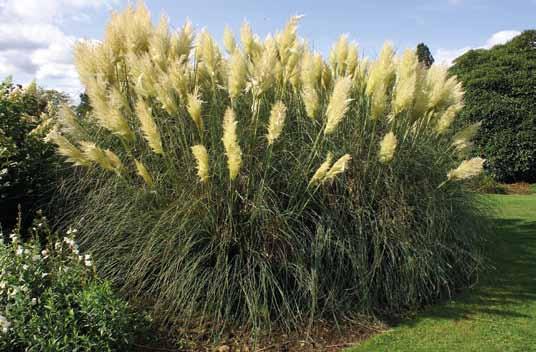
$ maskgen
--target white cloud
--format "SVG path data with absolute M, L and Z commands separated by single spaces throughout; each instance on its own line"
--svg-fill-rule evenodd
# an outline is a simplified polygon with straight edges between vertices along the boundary
M 0 0 L 0 74 L 3 78 L 8 75 L 13 75 L 16 82 L 24 84 L 35 78 L 38 83 L 47 87 L 62 90 L 76 97 L 82 90 L 73 62 L 72 49 L 77 38 L 64 32 L 60 25 L 67 20 L 78 21 L 89 21 L 88 10 L 107 10 L 119 0 Z
M 504 30 L 506 31 L 501 31 L 494 34 L 488 39 L 484 47 L 485 48 L 487 49 L 492 47 L 496 45 L 504 44 L 520 34 L 522 33 L 520 31 L 512 30 Z
M 474 49 L 489 49 L 496 45 L 502 44 L 506 43 L 521 33 L 520 31 L 512 30 L 504 30 L 493 34 L 485 43 L 484 45 L 472 47 L 466 47 L 455 49 L 451 49 L 439 48 L 436 52 L 434 56 L 435 60 L 439 64 L 450 66 L 456 58 L 462 55 L 468 51 Z
M 450 66 L 454 60 L 455 59 L 471 49 L 473 48 L 469 47 L 463 47 L 465 48 L 455 49 L 445 49 L 439 48 L 434 56 L 435 60 L 436 63 L 439 64 L 443 65 Z

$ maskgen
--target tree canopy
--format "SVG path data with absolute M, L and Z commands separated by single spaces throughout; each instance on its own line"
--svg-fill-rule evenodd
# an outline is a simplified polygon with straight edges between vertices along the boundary
M 417 47 L 417 54 L 419 62 L 423 64 L 426 68 L 430 68 L 435 61 L 435 60 L 430 51 L 427 45 L 423 43 L 419 43 Z
M 449 73 L 456 75 L 463 83 L 465 91 L 465 107 L 461 112 L 459 122 L 466 124 L 482 121 L 481 129 L 475 141 L 476 147 L 474 153 L 484 156 L 487 160 L 487 167 L 492 176 L 502 182 L 514 182 L 521 181 L 536 182 L 536 30 L 528 30 L 504 45 L 498 45 L 488 50 L 482 49 L 472 50 L 457 58 Z

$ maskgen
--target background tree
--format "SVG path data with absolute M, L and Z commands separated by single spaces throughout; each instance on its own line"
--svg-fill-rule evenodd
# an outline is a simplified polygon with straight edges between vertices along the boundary
M 488 50 L 480 49 L 470 51 L 457 59 L 449 72 L 458 76 L 465 89 L 465 106 L 461 113 L 459 121 L 466 124 L 482 121 L 482 125 L 475 141 L 476 147 L 473 153 L 485 156 L 487 160 L 487 167 L 492 176 L 499 181 L 508 182 L 526 181 L 527 182 L 536 182 L 536 30 L 530 30 L 523 33 L 506 44 L 496 46 Z
M 423 43 L 419 43 L 417 47 L 417 54 L 419 62 L 423 64 L 426 68 L 430 68 L 435 61 L 427 45 Z
M 18 207 L 20 205 L 24 216 L 23 220 L 33 217 L 33 212 L 41 207 L 45 206 L 53 192 L 55 177 L 63 166 L 59 165 L 52 146 L 44 141 L 44 137 L 53 124 L 53 120 L 60 104 L 68 103 L 68 97 L 63 93 L 53 90 L 45 90 L 39 87 L 33 82 L 25 88 L 14 84 L 9 77 L 0 84 L 0 224 L 4 229 L 9 228 L 13 225 L 17 217 Z

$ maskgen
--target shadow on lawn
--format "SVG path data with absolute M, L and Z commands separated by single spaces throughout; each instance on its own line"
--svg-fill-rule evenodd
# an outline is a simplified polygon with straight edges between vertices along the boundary
M 462 320 L 478 314 L 488 315 L 489 319 L 510 317 L 515 318 L 530 318 L 534 316 L 519 311 L 515 306 L 536 300 L 536 222 L 525 221 L 521 219 L 495 219 L 496 233 L 488 244 L 490 260 L 492 265 L 482 276 L 479 283 L 473 288 L 465 290 L 462 294 L 453 297 L 448 304 L 443 304 L 426 309 L 418 314 L 417 318 L 402 322 L 403 325 L 414 325 L 424 318 Z

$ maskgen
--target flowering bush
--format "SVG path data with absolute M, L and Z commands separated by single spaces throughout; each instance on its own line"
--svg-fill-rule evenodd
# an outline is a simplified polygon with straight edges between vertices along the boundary
M 40 89 L 34 82 L 23 88 L 15 85 L 7 78 L 0 86 L 0 223 L 4 229 L 15 225 L 19 205 L 23 210 L 24 214 L 34 214 L 39 207 L 46 206 L 53 192 L 55 179 L 60 175 L 59 168 L 60 164 L 52 146 L 44 142 L 43 138 L 50 129 L 58 105 L 66 103 L 68 97 L 56 91 Z M 31 218 L 24 222 L 31 223 Z
M 275 324 L 289 328 L 318 318 L 367 313 L 396 314 L 434 299 L 471 281 L 479 265 L 480 226 L 475 203 L 459 182 L 480 173 L 484 160 L 477 158 L 459 163 L 477 126 L 458 132 L 450 128 L 462 104 L 463 91 L 455 78 L 448 78 L 445 69 L 435 66 L 428 70 L 421 66 L 412 50 L 397 58 L 391 44 L 386 44 L 376 62 L 360 59 L 357 47 L 343 35 L 334 46 L 327 62 L 296 35 L 299 18 L 293 17 L 282 31 L 261 41 L 246 22 L 241 29 L 239 45 L 230 30 L 224 31 L 225 55 L 206 30 L 196 36 L 189 22 L 177 32 L 171 32 L 165 17 L 154 27 L 146 9 L 142 6 L 114 15 L 101 42 L 81 42 L 76 49 L 76 64 L 93 109 L 89 119 L 79 123 L 67 109 L 55 131 L 48 136 L 68 162 L 86 171 L 63 190 L 73 202 L 69 219 L 85 229 L 81 242 L 94 253 L 100 272 L 135 296 L 149 298 L 163 319 L 201 325 L 209 323 L 214 333 L 228 324 L 257 328 Z
M 29 350 L 44 351 L 124 351 L 132 344 L 137 329 L 136 324 L 142 321 L 131 312 L 128 304 L 115 296 L 108 282 L 99 280 L 95 275 L 93 263 L 90 255 L 80 253 L 74 239 L 77 230 L 71 230 L 62 238 L 56 234 L 51 234 L 43 218 L 34 223 L 32 231 L 35 238 L 47 236 L 51 243 L 43 248 L 37 240 L 21 242 L 19 233 L 15 232 L 9 235 L 9 244 L 0 243 L 0 351 L 25 351 Z

